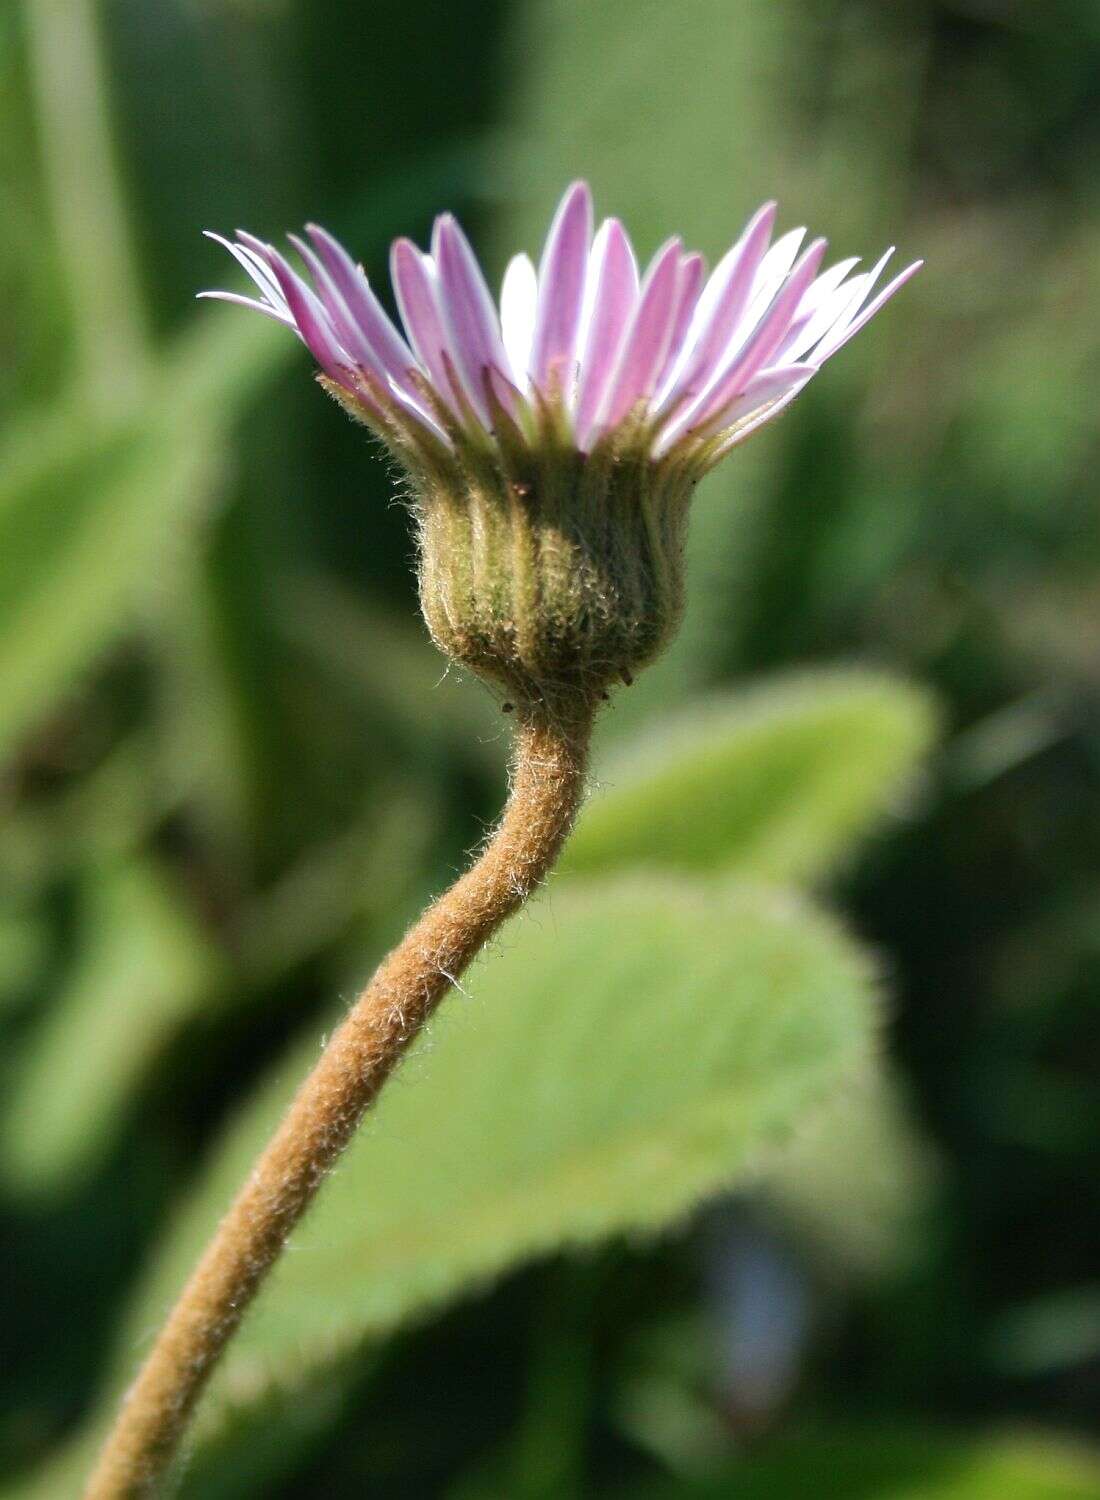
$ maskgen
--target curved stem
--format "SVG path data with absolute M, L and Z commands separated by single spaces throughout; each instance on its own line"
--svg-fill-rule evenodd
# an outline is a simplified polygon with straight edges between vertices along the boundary
M 377 970 L 305 1082 L 198 1263 L 126 1397 L 85 1492 L 85 1500 L 134 1500 L 155 1495 L 195 1404 L 215 1364 L 285 1242 L 412 1039 L 484 943 L 519 906 L 551 867 L 571 826 L 583 794 L 591 715 L 569 726 L 529 709 L 517 726 L 510 795 L 502 820 L 472 868 L 429 908 Z

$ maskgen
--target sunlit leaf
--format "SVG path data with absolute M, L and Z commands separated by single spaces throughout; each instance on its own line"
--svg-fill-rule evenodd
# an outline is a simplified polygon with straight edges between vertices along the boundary
M 599 787 L 586 807 L 563 858 L 563 869 L 584 873 L 626 865 L 737 872 L 785 880 L 809 880 L 821 876 L 897 803 L 932 737 L 935 719 L 925 693 L 884 676 L 850 670 L 795 679 L 705 704 L 655 724 L 632 748 L 597 771 Z
M 452 997 L 391 1086 L 302 1228 L 228 1354 L 204 1411 L 211 1434 L 274 1387 L 315 1379 L 320 1367 L 532 1255 L 629 1231 L 657 1231 L 710 1193 L 751 1176 L 764 1145 L 789 1133 L 801 1116 L 842 1080 L 877 1030 L 875 985 L 867 960 L 831 921 L 788 895 L 717 889 L 657 878 L 559 884 L 469 976 L 466 995 Z M 123 1379 L 319 1047 L 322 1038 L 313 1034 L 275 1072 L 221 1143 L 157 1261 L 123 1334 Z

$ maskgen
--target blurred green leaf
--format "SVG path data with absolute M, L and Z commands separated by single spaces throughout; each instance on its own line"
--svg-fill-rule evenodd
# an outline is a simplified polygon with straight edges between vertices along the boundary
M 211 326 L 185 337 L 150 382 L 149 407 L 131 420 L 94 429 L 65 407 L 30 419 L 9 438 L 0 495 L 0 761 L 10 756 L 22 735 L 43 718 L 156 597 L 160 570 L 171 567 L 173 549 L 180 546 L 210 510 L 213 486 L 226 461 L 223 440 L 229 423 L 276 361 L 268 329 L 231 337 L 224 326 Z
M 9 756 L 23 734 L 45 716 L 88 668 L 133 620 L 140 602 L 156 584 L 155 561 L 164 567 L 180 527 L 192 522 L 209 492 L 211 454 L 209 436 L 200 430 L 166 436 L 156 430 L 112 437 L 31 485 L 0 513 L 0 698 L 5 710 L 0 725 L 0 759 Z
M 46 958 L 47 933 L 44 921 L 34 910 L 14 905 L 0 908 L 0 1012 L 8 1004 L 17 999 L 21 991 L 40 969 Z
M 1100 1358 L 1100 1285 L 1087 1285 L 1063 1288 L 1006 1310 L 996 1321 L 991 1340 L 991 1355 L 998 1369 L 1011 1377 L 1030 1379 L 1089 1364 Z
M 933 739 L 934 715 L 927 694 L 885 676 L 852 670 L 793 679 L 724 701 L 714 700 L 654 726 L 637 746 L 601 771 L 601 788 L 587 805 L 563 857 L 562 870 L 585 873 L 634 864 L 690 870 L 733 871 L 771 879 L 804 881 L 822 877 L 893 805 Z
M 548 220 L 552 202 L 571 176 L 589 177 L 608 212 L 623 215 L 646 255 L 674 228 L 713 254 L 729 245 L 743 217 L 774 188 L 774 165 L 780 144 L 768 124 L 775 112 L 772 84 L 799 59 L 791 43 L 795 18 L 788 4 L 741 5 L 735 15 L 725 0 L 698 0 L 689 8 L 669 6 L 661 0 L 606 0 L 596 7 L 581 0 L 544 0 L 513 9 L 511 32 L 516 175 L 522 213 L 509 225 L 510 239 L 532 251 Z M 737 47 L 721 44 L 735 30 Z M 684 108 L 685 88 L 691 86 L 690 108 Z
M 323 1452 L 335 1426 L 351 1404 L 351 1397 L 369 1380 L 373 1362 L 359 1355 L 325 1367 L 324 1379 L 287 1390 L 274 1387 L 246 1411 L 236 1407 L 232 1418 L 209 1432 L 189 1461 L 183 1492 L 187 1500 L 269 1500 L 289 1474 L 315 1453 Z M 85 1477 L 81 1468 L 71 1469 L 74 1485 Z
M 766 1166 L 764 1195 L 798 1235 L 834 1266 L 864 1277 L 888 1270 L 924 1241 L 919 1232 L 919 1217 L 926 1208 L 935 1170 L 931 1151 L 919 1134 L 894 1076 L 875 1057 L 862 1061 L 850 1078 L 800 1124 L 792 1139 L 776 1152 Z
M 698 1500 L 777 1500 L 812 1494 L 822 1500 L 1100 1500 L 1100 1462 L 1082 1450 L 1039 1438 L 971 1440 L 934 1431 L 909 1432 L 819 1433 L 770 1441 L 762 1452 L 730 1466 L 723 1475 L 696 1482 L 685 1480 L 644 1486 L 622 1493 L 622 1500 Z
M 440 813 L 431 788 L 420 783 L 395 779 L 374 791 L 364 812 L 337 836 L 307 850 L 277 884 L 256 895 L 242 907 L 234 935 L 234 949 L 240 969 L 252 987 L 260 991 L 299 962 L 339 941 L 356 920 L 385 920 L 410 894 L 428 864 L 430 840 L 439 833 Z
M 499 772 L 507 759 L 507 743 L 498 702 L 477 679 L 453 666 L 432 643 L 421 618 L 380 608 L 331 577 L 297 575 L 279 581 L 289 605 L 279 623 L 288 636 L 307 650 L 334 678 L 351 686 L 376 718 L 387 723 L 394 738 L 421 758 L 431 754 L 477 758 Z
M 4 839 L 0 847 L 0 881 L 24 894 L 40 894 L 49 883 L 92 861 L 121 858 L 138 847 L 170 809 L 173 789 L 159 773 L 151 735 L 138 730 L 120 742 L 92 769 L 69 781 L 52 796 L 37 798 L 5 819 Z
M 7 1184 L 25 1193 L 50 1192 L 93 1168 L 110 1143 L 137 1083 L 182 1019 L 209 999 L 223 978 L 218 956 L 163 875 L 151 862 L 134 859 L 111 869 L 95 869 L 85 879 L 78 951 L 68 977 L 34 1037 L 5 1107 L 0 1132 L 0 1159 Z
M 529 1256 L 631 1230 L 655 1231 L 681 1216 L 706 1195 L 751 1175 L 763 1145 L 778 1138 L 847 1074 L 878 1028 L 874 980 L 865 957 L 832 921 L 790 896 L 750 890 L 712 890 L 665 878 L 564 883 L 505 938 L 505 949 L 474 968 L 466 995 L 453 996 L 383 1098 L 300 1231 L 226 1358 L 199 1422 L 213 1435 L 275 1387 L 310 1381 L 337 1358 Z M 152 1269 L 120 1343 L 127 1371 L 310 1064 L 321 1040 L 313 1034 L 284 1061 L 223 1140 Z

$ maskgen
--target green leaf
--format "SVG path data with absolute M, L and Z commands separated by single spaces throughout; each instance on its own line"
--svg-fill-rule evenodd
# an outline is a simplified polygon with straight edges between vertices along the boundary
M 24 988 L 31 983 L 44 964 L 47 953 L 47 931 L 45 921 L 31 908 L 13 904 L 0 907 L 0 1013 L 10 1004 L 18 1000 Z
M 1100 1284 L 1088 1284 L 1061 1288 L 1009 1308 L 997 1317 L 990 1342 L 990 1354 L 998 1370 L 1015 1379 L 1045 1378 L 1068 1369 L 1090 1365 L 1100 1358 Z
M 8 1185 L 26 1193 L 51 1192 L 95 1166 L 119 1127 L 134 1089 L 181 1020 L 214 995 L 223 977 L 218 957 L 163 876 L 152 864 L 134 861 L 89 873 L 84 886 L 80 944 L 73 968 L 31 1043 L 5 1108 L 0 1126 L 0 1165 Z
M 473 997 L 453 996 L 417 1047 L 328 1185 L 226 1358 L 205 1411 L 204 1429 L 212 1436 L 273 1386 L 306 1382 L 344 1353 L 533 1255 L 631 1230 L 659 1230 L 709 1194 L 750 1176 L 763 1144 L 781 1136 L 854 1065 L 875 1032 L 877 1010 L 869 964 L 832 921 L 788 896 L 750 891 L 712 891 L 675 880 L 635 880 L 557 885 L 549 902 L 523 920 L 468 980 Z M 223 1141 L 157 1261 L 122 1340 L 127 1374 L 138 1341 L 144 1344 L 317 1051 L 321 1040 L 313 1034 L 276 1072 Z
M 926 1207 L 935 1169 L 931 1149 L 920 1135 L 896 1079 L 876 1056 L 862 1061 L 842 1089 L 835 1090 L 766 1165 L 763 1194 L 799 1238 L 836 1268 L 864 1277 L 879 1274 L 896 1266 L 921 1243 L 918 1220 Z
M 165 546 L 205 500 L 209 490 L 209 444 L 203 433 L 178 434 L 170 442 L 160 431 L 111 434 L 70 461 L 40 475 L 0 511 L 0 731 L 0 760 L 10 755 L 22 735 L 35 725 L 134 620 L 138 607 L 156 581 L 155 561 L 164 559 Z
M 28 418 L 13 434 L 5 434 L 0 491 L 0 762 L 10 756 L 18 742 L 137 620 L 157 592 L 163 569 L 171 566 L 171 553 L 206 516 L 223 463 L 225 431 L 259 384 L 277 365 L 280 348 L 269 329 L 235 331 L 222 324 L 188 334 L 160 364 L 145 407 L 129 418 L 97 428 L 65 404 Z
M 1015 1438 L 968 1440 L 935 1431 L 876 1432 L 814 1433 L 771 1441 L 755 1456 L 729 1466 L 719 1475 L 695 1482 L 684 1480 L 637 1487 L 621 1495 L 625 1500 L 687 1500 L 771 1500 L 812 1494 L 818 1500 L 1100 1500 L 1100 1465 L 1091 1455 L 1053 1440 Z
M 726 701 L 714 700 L 650 728 L 633 750 L 599 771 L 600 788 L 588 803 L 563 858 L 562 870 L 587 874 L 627 864 L 695 871 L 731 871 L 769 879 L 806 881 L 822 877 L 897 801 L 934 734 L 934 715 L 926 694 L 886 676 L 862 671 L 835 671 L 770 684 Z

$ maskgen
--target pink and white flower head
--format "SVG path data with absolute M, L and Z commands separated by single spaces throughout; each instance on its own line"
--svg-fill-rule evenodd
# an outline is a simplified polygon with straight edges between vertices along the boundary
M 641 445 L 652 461 L 676 460 L 701 473 L 784 408 L 920 267 L 917 261 L 874 292 L 891 250 L 865 273 L 849 258 L 822 270 L 827 242 L 816 238 L 799 254 L 806 231 L 794 230 L 772 241 L 776 205 L 761 206 L 708 277 L 703 257 L 674 237 L 661 246 L 642 275 L 624 225 L 610 217 L 593 233 L 592 197 L 586 183 L 569 187 L 554 216 L 538 267 L 523 253 L 509 262 L 496 306 L 466 236 L 451 214 L 435 221 L 430 253 L 401 238 L 392 247 L 391 274 L 404 332 L 386 315 L 363 270 L 325 229 L 307 226 L 308 241 L 290 236 L 309 276 L 300 275 L 276 249 L 241 230 L 235 244 L 211 234 L 233 254 L 260 292 L 257 299 L 223 291 L 200 294 L 254 307 L 296 332 L 315 358 L 327 385 L 401 455 L 451 450 L 499 436 L 503 419 L 519 440 L 537 448 L 549 431 L 581 453 Z
M 537 269 L 524 254 L 510 261 L 496 306 L 466 237 L 450 214 L 436 220 L 429 254 L 402 238 L 394 243 L 390 268 L 403 331 L 388 317 L 362 270 L 330 234 L 313 225 L 294 243 L 307 274 L 299 274 L 277 250 L 246 233 L 223 243 L 256 285 L 259 297 L 206 293 L 256 308 L 297 333 L 318 363 L 323 386 L 377 434 L 407 469 L 419 532 L 421 602 L 436 644 L 523 707 L 585 717 L 616 680 L 628 681 L 673 635 L 683 607 L 683 546 L 691 491 L 702 474 L 782 409 L 918 268 L 915 263 L 875 293 L 887 256 L 863 274 L 850 259 L 822 271 L 826 242 L 816 239 L 801 253 L 802 229 L 772 240 L 775 204 L 762 206 L 708 278 L 702 256 L 670 239 L 640 276 L 629 238 L 617 219 L 606 220 L 595 233 L 588 186 L 570 186 L 558 207 Z

